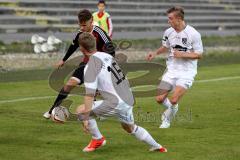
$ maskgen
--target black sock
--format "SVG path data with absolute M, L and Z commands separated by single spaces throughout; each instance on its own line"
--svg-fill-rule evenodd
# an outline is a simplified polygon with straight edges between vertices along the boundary
M 57 97 L 54 103 L 50 109 L 49 112 L 49 114 L 51 114 L 53 109 L 57 106 L 59 106 L 66 97 L 67 99 L 67 97 L 69 93 L 69 92 L 64 91 L 64 88 L 62 88 Z

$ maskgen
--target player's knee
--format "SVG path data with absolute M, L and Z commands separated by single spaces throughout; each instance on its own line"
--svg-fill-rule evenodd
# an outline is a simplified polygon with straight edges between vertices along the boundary
M 64 92 L 70 92 L 71 91 L 73 87 L 68 85 L 65 85 L 63 88 Z
M 123 124 L 121 124 L 123 129 L 128 133 L 132 133 L 134 128 L 134 126 L 122 123 Z
M 71 79 L 67 82 L 66 86 L 65 84 L 63 88 L 65 92 L 70 92 L 73 88 L 77 86 L 78 82 L 76 80 L 72 79 Z
M 170 98 L 170 102 L 174 105 L 178 103 L 179 98 L 176 96 Z
M 85 108 L 84 104 L 80 105 L 80 106 L 76 108 L 76 113 L 78 114 L 83 113 Z
M 156 96 L 155 98 L 158 103 L 163 103 L 163 102 L 165 98 L 164 96 Z
M 78 85 L 80 82 L 81 81 L 76 78 L 70 78 L 67 83 L 66 85 L 70 86 L 74 86 L 74 87 Z
M 132 130 L 129 128 L 124 128 L 124 130 L 128 133 L 132 133 Z

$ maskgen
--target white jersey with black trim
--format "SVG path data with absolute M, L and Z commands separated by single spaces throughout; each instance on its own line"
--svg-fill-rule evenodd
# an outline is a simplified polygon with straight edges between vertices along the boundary
M 192 52 L 199 53 L 197 54 L 201 54 L 203 53 L 203 49 L 201 37 L 200 33 L 190 25 L 187 25 L 184 30 L 178 33 L 172 27 L 166 30 L 164 33 L 162 41 L 162 45 L 169 49 L 169 52 L 167 62 L 166 61 L 167 66 L 167 70 L 173 78 L 178 77 L 176 78 L 181 78 L 194 79 L 194 78 L 197 73 L 197 60 L 189 59 L 178 58 L 174 58 L 173 55 L 174 50 L 177 50 L 186 52 L 186 54 Z
M 112 103 L 117 103 L 124 102 L 132 106 L 134 102 L 134 99 L 127 79 L 124 74 L 123 74 L 121 69 L 115 60 L 112 56 L 104 52 L 97 52 L 92 55 L 91 56 L 84 70 L 84 82 L 86 90 L 86 94 L 95 94 L 96 90 L 98 90 L 103 98 L 103 99 L 111 102 Z

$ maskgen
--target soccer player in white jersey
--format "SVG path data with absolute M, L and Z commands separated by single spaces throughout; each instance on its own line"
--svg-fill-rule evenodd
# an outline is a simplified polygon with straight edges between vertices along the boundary
M 134 98 L 130 89 L 128 81 L 122 72 L 120 68 L 117 63 L 112 56 L 103 52 L 97 52 L 96 47 L 96 42 L 93 36 L 86 32 L 80 35 L 79 38 L 80 49 L 84 54 L 90 56 L 89 61 L 86 66 L 84 70 L 84 82 L 86 93 L 84 100 L 84 104 L 79 106 L 76 111 L 80 120 L 83 121 L 83 125 L 84 131 L 91 134 L 92 138 L 91 142 L 82 150 L 85 152 L 89 152 L 93 151 L 102 146 L 106 144 L 106 140 L 101 133 L 98 128 L 95 118 L 97 116 L 101 116 L 105 117 L 112 116 L 118 118 L 124 130 L 133 135 L 139 140 L 147 143 L 150 147 L 150 151 L 167 152 L 166 148 L 163 147 L 153 139 L 151 135 L 143 128 L 135 124 L 132 111 L 134 102 Z M 100 93 L 103 99 L 104 100 L 94 101 L 94 97 L 96 93 L 96 89 Z
M 176 114 L 178 110 L 178 102 L 186 92 L 192 85 L 194 78 L 197 73 L 197 61 L 202 57 L 203 49 L 200 33 L 195 29 L 191 26 L 186 24 L 184 20 L 184 11 L 182 7 L 176 6 L 167 10 L 168 22 L 171 27 L 167 29 L 164 33 L 162 41 L 162 46 L 154 52 L 149 52 L 147 55 L 147 60 L 151 60 L 157 55 L 164 53 L 168 51 L 168 56 L 166 64 L 167 66 L 166 70 L 158 87 L 158 94 L 156 97 L 156 101 L 166 107 L 166 109 L 162 115 L 162 123 L 159 128 L 169 128 L 171 120 Z M 171 91 L 173 92 L 170 98 L 167 97 Z

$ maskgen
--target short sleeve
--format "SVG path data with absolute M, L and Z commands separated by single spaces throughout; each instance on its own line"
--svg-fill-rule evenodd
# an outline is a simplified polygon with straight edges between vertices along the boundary
M 168 40 L 169 36 L 168 38 L 168 33 L 169 32 L 165 31 L 162 39 L 162 45 L 167 48 L 170 48 L 169 38 Z
M 101 70 L 102 66 L 102 61 L 98 58 L 97 57 L 92 55 L 89 60 L 89 61 L 86 66 L 84 70 L 84 82 L 86 93 L 87 94 L 95 94 L 96 91 L 98 86 L 98 76 Z
M 193 49 L 195 53 L 202 54 L 203 52 L 203 47 L 202 43 L 201 36 L 198 32 L 197 34 L 194 34 L 192 44 Z

